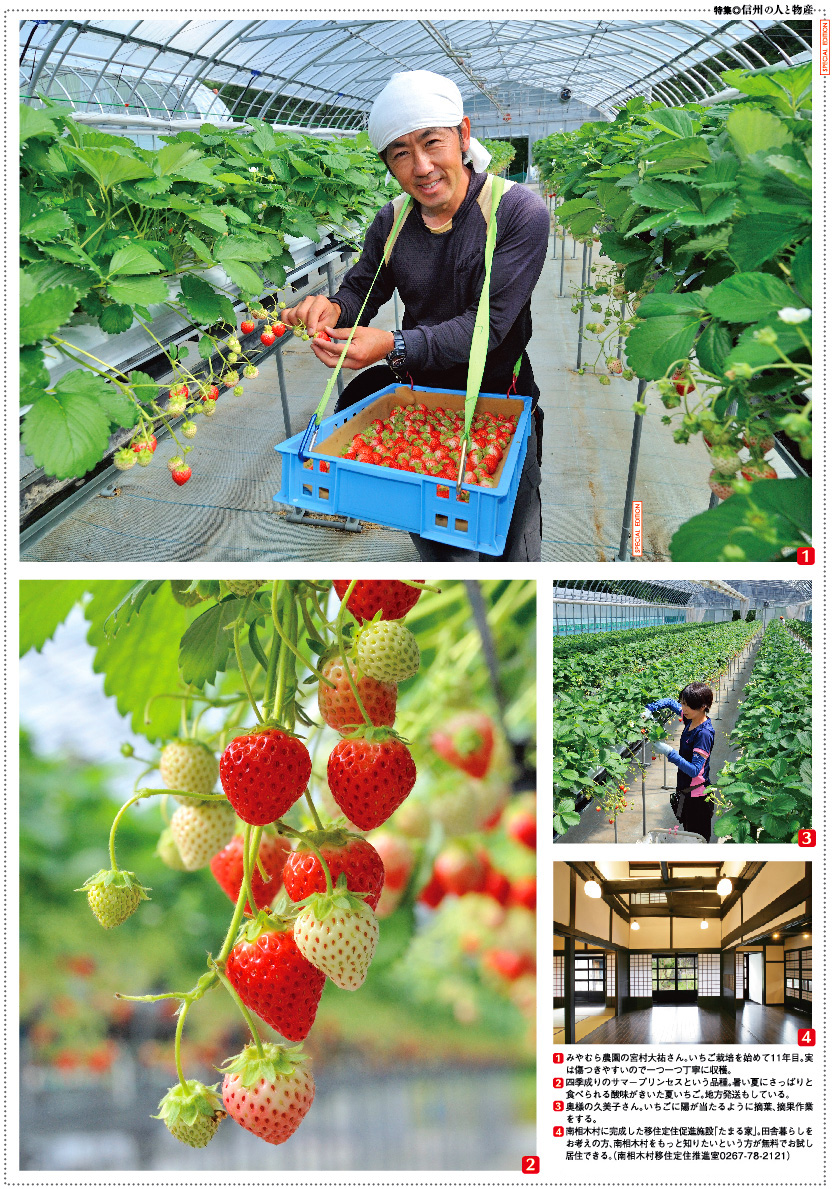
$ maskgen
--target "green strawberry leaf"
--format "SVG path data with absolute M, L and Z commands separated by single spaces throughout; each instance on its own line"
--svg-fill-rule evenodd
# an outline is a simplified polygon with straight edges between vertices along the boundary
M 19 624 L 19 649 L 21 657 L 33 648 L 39 653 L 46 642 L 52 639 L 57 629 L 64 621 L 89 587 L 89 583 L 82 580 L 64 580 L 56 582 L 46 582 L 34 580 L 21 580 L 20 585 Z
M 61 378 L 52 392 L 46 392 L 35 401 L 25 418 L 22 434 L 23 445 L 35 462 L 49 475 L 58 478 L 68 478 L 85 474 L 100 462 L 110 439 L 110 419 L 106 411 L 111 389 L 103 380 L 80 369 Z

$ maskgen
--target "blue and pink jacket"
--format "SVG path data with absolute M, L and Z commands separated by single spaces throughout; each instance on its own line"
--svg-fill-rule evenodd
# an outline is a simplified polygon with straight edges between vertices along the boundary
M 704 797 L 709 783 L 709 760 L 715 738 L 715 730 L 709 716 L 699 726 L 691 727 L 684 719 L 684 729 L 679 742 L 679 751 L 673 750 L 667 758 L 678 768 L 677 791 L 689 791 L 693 797 Z M 683 710 L 681 704 L 672 698 L 667 698 L 647 704 L 646 709 L 653 713 L 662 709 L 671 709 L 679 716 Z

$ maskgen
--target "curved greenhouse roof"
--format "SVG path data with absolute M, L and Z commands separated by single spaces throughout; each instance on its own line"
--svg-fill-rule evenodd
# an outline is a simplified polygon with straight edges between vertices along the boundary
M 244 119 L 254 116 L 279 122 L 360 130 L 375 97 L 395 71 L 422 68 L 449 75 L 460 86 L 467 112 L 487 112 L 513 132 L 513 123 L 549 105 L 553 122 L 561 123 L 571 102 L 583 119 L 592 111 L 608 116 L 630 97 L 639 93 L 669 105 L 710 98 L 725 88 L 720 72 L 730 68 L 757 69 L 807 58 L 810 52 L 810 21 L 665 19 L 605 21 L 427 20 L 63 20 L 24 21 L 21 25 L 21 95 L 31 103 L 43 94 L 77 109 L 168 118 Z
M 634 601 L 685 606 L 736 606 L 739 601 L 748 601 L 754 607 L 762 607 L 766 604 L 774 605 L 811 603 L 813 586 L 810 581 L 763 580 L 735 579 L 719 580 L 662 579 L 662 581 L 589 579 L 554 583 L 553 598 L 561 601 L 570 599 L 581 600 L 590 596 L 623 603 Z

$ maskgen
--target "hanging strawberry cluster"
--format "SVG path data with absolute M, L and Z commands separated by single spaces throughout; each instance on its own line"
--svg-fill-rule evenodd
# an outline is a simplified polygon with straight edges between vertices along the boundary
M 149 894 L 136 875 L 117 866 L 115 847 L 117 827 L 128 808 L 143 798 L 168 793 L 177 804 L 157 849 L 166 864 L 189 872 L 208 867 L 235 907 L 223 944 L 192 989 L 145 996 L 119 996 L 136 1001 L 176 1000 L 179 1004 L 174 1053 L 179 1080 L 161 1101 L 159 1116 L 176 1138 L 193 1147 L 205 1147 L 226 1114 L 268 1143 L 281 1144 L 291 1136 L 311 1107 L 316 1087 L 301 1045 L 313 1025 L 326 979 L 346 990 L 357 990 L 364 981 L 378 938 L 377 913 L 389 868 L 403 887 L 402 856 L 380 836 L 380 850 L 356 831 L 322 821 L 310 794 L 311 755 L 298 727 L 314 727 L 299 700 L 299 663 L 311 670 L 322 720 L 342 735 L 327 760 L 327 786 L 338 811 L 362 832 L 382 825 L 408 796 L 418 775 L 408 745 L 393 729 L 399 683 L 416 674 L 421 660 L 415 637 L 401 621 L 426 589 L 420 581 L 337 581 L 332 584 L 342 602 L 336 619 L 330 622 L 322 605 L 331 584 L 278 580 L 267 597 L 260 581 L 172 583 L 176 599 L 188 606 L 213 597 L 224 601 L 245 697 L 232 715 L 240 732 L 228 741 L 218 762 L 214 750 L 196 736 L 202 712 L 162 749 L 158 765 L 165 789 L 140 788 L 115 817 L 110 837 L 110 864 L 83 884 L 92 912 L 106 929 L 120 925 Z M 252 1032 L 252 1042 L 224 1063 L 222 1089 L 185 1077 L 181 1054 L 182 1033 L 190 1009 L 218 985 L 226 988 Z M 304 798 L 314 828 L 296 830 L 283 819 Z M 271 618 L 272 640 L 268 656 L 255 630 L 259 616 Z M 291 1044 L 262 1042 L 253 1015 L 269 1025 Z M 258 666 L 248 673 L 241 640 L 243 630 Z M 256 719 L 251 728 L 238 725 L 248 706 Z M 190 693 L 183 702 L 183 728 L 196 696 Z M 302 631 L 318 665 L 299 649 Z M 233 703 L 206 694 L 206 708 Z M 214 792 L 218 774 L 223 792 Z

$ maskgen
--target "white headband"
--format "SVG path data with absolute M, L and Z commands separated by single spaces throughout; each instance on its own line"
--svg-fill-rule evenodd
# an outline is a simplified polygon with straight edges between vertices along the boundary
M 389 144 L 401 136 L 429 127 L 458 127 L 464 117 L 462 96 L 454 82 L 433 72 L 419 70 L 395 74 L 376 98 L 369 114 L 368 134 L 377 153 L 383 153 Z M 470 145 L 464 159 L 470 161 L 477 172 L 483 173 L 492 157 L 476 138 L 470 138 Z

